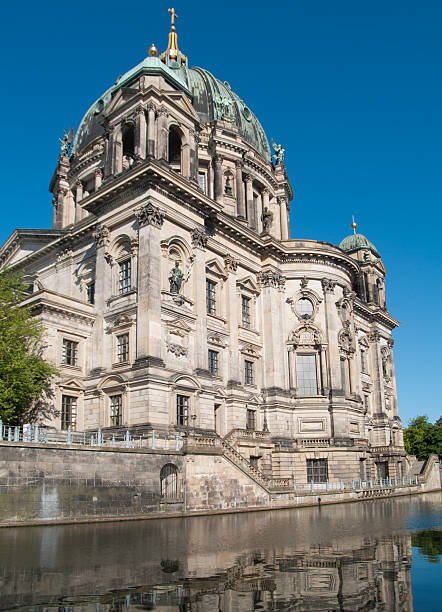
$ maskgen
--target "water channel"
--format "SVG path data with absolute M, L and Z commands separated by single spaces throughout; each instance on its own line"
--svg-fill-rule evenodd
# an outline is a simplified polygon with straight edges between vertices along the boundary
M 332 611 L 430 611 L 442 609 L 440 597 L 442 537 L 442 493 L 321 507 L 204 517 L 68 526 L 0 529 L 0 610 L 124 612 L 139 610 L 155 610 L 166 612 Z

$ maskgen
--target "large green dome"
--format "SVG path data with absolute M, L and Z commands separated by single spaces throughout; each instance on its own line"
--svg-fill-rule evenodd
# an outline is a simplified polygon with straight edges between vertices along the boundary
M 158 58 L 149 56 L 123 76 L 94 103 L 83 118 L 77 131 L 73 145 L 73 154 L 77 153 L 96 137 L 104 134 L 103 119 L 103 113 L 120 87 L 128 87 L 142 74 L 163 76 L 165 80 L 175 87 L 180 89 L 188 95 L 201 121 L 205 123 L 216 120 L 222 120 L 229 121 L 238 128 L 240 135 L 268 161 L 271 161 L 271 152 L 265 133 L 257 118 L 240 97 L 232 91 L 228 83 L 220 80 L 215 77 L 207 70 L 200 68 L 188 68 L 175 62 L 173 65 L 167 65 Z
M 373 243 L 368 240 L 364 235 L 357 233 L 353 233 L 342 240 L 339 246 L 344 252 L 349 253 L 355 252 L 359 250 L 370 250 L 375 256 L 380 257 L 379 253 Z

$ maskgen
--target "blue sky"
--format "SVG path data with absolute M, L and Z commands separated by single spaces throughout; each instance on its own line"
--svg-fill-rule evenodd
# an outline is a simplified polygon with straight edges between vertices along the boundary
M 413 415 L 427 413 L 433 421 L 442 413 L 438 383 L 441 372 L 441 323 L 442 87 L 441 83 L 442 39 L 440 32 L 442 2 L 310 0 L 274 3 L 226 0 L 222 3 L 185 3 L 175 5 L 180 47 L 188 56 L 190 65 L 200 65 L 229 83 L 256 113 L 268 135 L 286 147 L 286 166 L 295 191 L 291 220 L 292 236 L 338 242 L 350 232 L 351 214 L 355 214 L 359 231 L 371 239 L 380 252 L 387 270 L 387 297 L 390 313 L 402 323 L 394 333 L 400 414 L 405 424 Z M 90 104 L 122 74 L 143 59 L 152 41 L 161 51 L 167 46 L 170 1 L 122 3 L 110 0 L 104 5 L 80 0 L 69 4 L 51 1 L 44 3 L 10 3 L 2 9 L 0 40 L 2 120 L 0 159 L 2 174 L 2 223 L 0 227 L 0 244 L 17 227 L 50 227 L 52 207 L 48 186 L 56 164 L 63 127 L 77 126 Z

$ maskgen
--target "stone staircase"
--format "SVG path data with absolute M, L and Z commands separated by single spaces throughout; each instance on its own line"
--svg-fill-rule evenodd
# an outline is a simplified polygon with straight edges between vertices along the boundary
M 186 440 L 185 446 L 187 451 L 194 452 L 213 452 L 222 455 L 256 483 L 260 486 L 268 493 L 276 492 L 280 493 L 293 491 L 293 478 L 269 478 L 256 468 L 240 453 L 234 448 L 224 439 L 218 436 L 209 436 L 190 435 Z

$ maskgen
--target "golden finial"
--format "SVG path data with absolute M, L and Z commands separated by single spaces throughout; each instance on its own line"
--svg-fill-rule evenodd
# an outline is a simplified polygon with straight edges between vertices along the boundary
M 172 62 L 180 62 L 183 66 L 187 66 L 187 59 L 185 55 L 179 51 L 178 46 L 177 35 L 176 31 L 175 20 L 179 17 L 176 13 L 174 8 L 169 8 L 168 11 L 171 15 L 171 23 L 169 35 L 168 47 L 166 51 L 161 54 L 160 59 L 165 63 L 169 65 L 169 60 Z
M 158 54 L 158 50 L 155 45 L 155 44 L 152 43 L 152 44 L 148 51 L 150 57 L 156 57 Z
M 171 13 L 171 25 L 174 26 L 175 17 L 176 18 L 178 18 L 178 16 L 175 12 L 175 10 L 174 8 L 170 8 L 169 7 L 168 12 Z
M 355 222 L 354 215 L 352 215 L 352 220 L 351 227 L 353 230 L 354 234 L 356 234 L 357 223 Z

